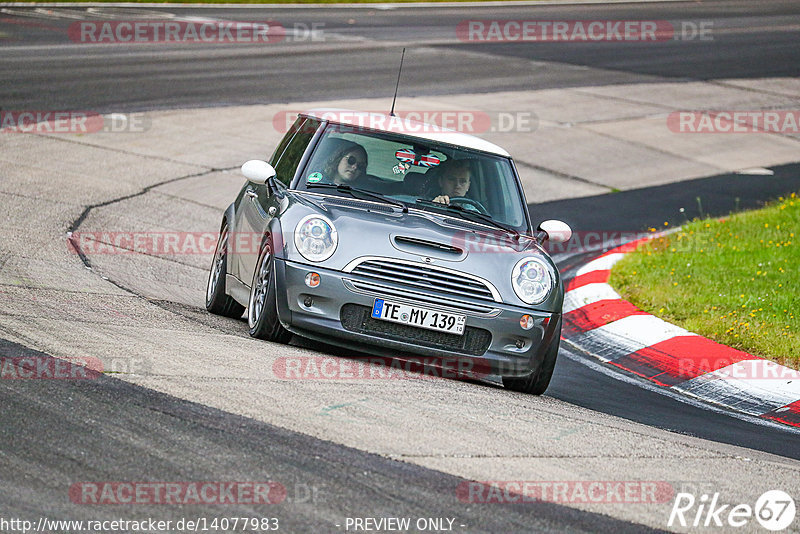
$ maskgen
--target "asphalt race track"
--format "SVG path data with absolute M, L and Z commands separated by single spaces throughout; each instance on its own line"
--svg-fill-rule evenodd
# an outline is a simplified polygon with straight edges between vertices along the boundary
M 452 517 L 452 504 L 443 499 L 461 482 L 458 478 L 348 448 L 174 398 L 103 376 L 100 380 L 72 381 L 37 381 L 35 387 L 19 382 L 1 390 L 4 409 L 4 449 L 8 454 L 2 476 L 4 487 L 15 488 L 26 474 L 35 478 L 28 487 L 38 502 L 5 494 L 1 504 L 5 513 L 15 510 L 15 515 L 36 515 L 45 510 L 51 517 L 79 519 L 52 480 L 138 480 L 146 473 L 156 473 L 168 480 L 251 480 L 255 468 L 263 478 L 285 481 L 286 503 L 279 511 L 280 527 L 291 532 L 333 531 L 333 525 L 341 516 L 366 517 Z M 460 524 L 468 525 L 468 531 L 617 532 L 643 531 L 628 523 L 547 503 L 528 503 L 504 506 L 502 515 L 492 512 L 493 504 L 478 505 L 458 514 Z M 226 515 L 244 517 L 264 516 L 264 507 L 239 505 L 226 509 Z M 4 354 L 45 357 L 39 353 L 3 342 Z M 77 466 L 66 455 L 91 450 L 97 455 L 85 465 Z M 208 517 L 208 509 L 198 506 L 183 508 L 176 517 Z M 169 518 L 157 504 L 137 510 L 136 516 Z M 116 518 L 114 512 L 89 510 L 87 519 Z M 11 422 L 10 414 L 25 414 L 25 424 Z M 56 444 L 63 455 L 56 455 L 42 442 Z M 63 399 L 69 399 L 69 414 L 64 414 Z M 24 464 L 41 466 L 33 471 L 20 467 Z
M 644 20 L 711 22 L 716 38 L 711 41 L 696 39 L 663 43 L 548 43 L 478 44 L 461 42 L 453 30 L 461 21 L 486 18 L 523 19 L 532 17 L 532 7 L 409 9 L 385 10 L 359 8 L 343 11 L 332 9 L 177 9 L 178 15 L 231 20 L 277 20 L 286 28 L 323 25 L 327 37 L 324 43 L 307 40 L 279 42 L 273 49 L 242 44 L 209 46 L 197 43 L 148 47 L 121 44 L 69 46 L 68 27 L 81 16 L 25 17 L 12 12 L 3 14 L 4 56 L 0 72 L 4 80 L 14 80 L 0 87 L 0 101 L 6 109 L 80 109 L 123 111 L 178 107 L 383 96 L 392 98 L 401 47 L 409 46 L 402 87 L 406 96 L 645 82 L 667 79 L 698 80 L 796 75 L 800 56 L 797 45 L 797 5 L 790 0 L 761 3 L 756 7 L 734 1 L 648 3 L 604 6 L 548 6 L 535 9 L 536 17 L 553 20 L 626 18 Z M 137 18 L 169 10 L 149 9 L 130 17 Z M 304 85 L 301 93 L 295 84 L 300 79 Z
M 194 286 L 201 269 L 177 262 L 173 270 L 119 256 L 120 271 L 73 256 L 67 266 L 49 252 L 34 260 L 38 270 L 22 283 L 0 282 L 0 356 L 53 358 L 43 347 L 95 346 L 103 335 L 110 354 L 124 353 L 128 342 L 166 367 L 133 376 L 107 374 L 93 380 L 0 380 L 0 519 L 158 519 L 277 516 L 284 532 L 347 532 L 346 518 L 450 518 L 456 532 L 642 532 L 665 529 L 673 498 L 636 506 L 565 502 L 465 503 L 457 498 L 459 486 L 468 480 L 668 480 L 674 491 L 721 492 L 750 503 L 773 484 L 800 499 L 800 432 L 657 392 L 642 381 L 610 371 L 583 356 L 562 350 L 551 386 L 541 399 L 511 394 L 491 380 L 476 382 L 407 380 L 381 384 L 271 382 L 261 375 L 262 362 L 283 354 L 350 357 L 350 353 L 296 338 L 288 348 L 249 340 L 243 321 L 221 319 L 136 279 L 166 272 L 165 285 Z M 97 8 L 102 20 L 159 18 L 278 21 L 295 36 L 272 46 L 189 43 L 152 46 L 122 43 L 87 45 L 70 41 L 69 25 L 85 16 L 80 8 L 0 8 L 0 109 L 143 112 L 379 97 L 391 101 L 401 48 L 408 47 L 400 95 L 423 98 L 446 95 L 511 91 L 702 81 L 726 87 L 724 80 L 800 77 L 800 4 L 790 1 L 718 1 L 599 5 L 319 8 Z M 29 187 L 5 186 L 23 173 L 0 167 L 0 190 L 7 224 L 0 249 L 0 271 L 21 263 L 13 247 L 25 242 L 60 243 L 65 232 L 108 221 L 193 227 L 216 212 L 200 201 L 168 212 L 147 204 L 148 193 L 176 179 L 158 165 L 180 165 L 181 178 L 236 171 L 234 167 L 206 169 L 164 155 L 151 169 L 135 168 L 133 189 L 88 181 L 66 192 L 37 178 Z M 704 214 L 725 215 L 800 189 L 800 163 L 774 166 L 769 180 L 741 174 L 724 174 L 606 194 L 561 199 L 529 205 L 534 221 L 559 217 L 577 230 L 639 231 L 665 223 L 676 225 L 697 214 L 695 199 L 702 196 Z M 672 40 L 666 43 L 478 43 L 462 41 L 453 29 L 463 20 L 528 19 L 615 19 L 710 22 L 715 39 Z M 71 500 L 73 485 L 95 481 L 248 481 L 278 480 L 286 492 L 278 505 L 84 505 Z M 35 157 L 32 144 L 0 136 L 0 158 L 27 168 Z M 81 140 L 51 143 L 70 173 L 84 154 Z M 133 148 L 108 152 L 120 160 L 102 163 L 123 172 L 140 164 Z M 554 256 L 567 275 L 588 258 L 587 254 Z M 62 224 L 56 231 L 33 227 L 47 211 Z M 25 321 L 54 328 L 41 338 L 18 326 Z M 303 31 L 316 25 L 324 29 L 325 39 L 303 38 Z M 131 211 L 113 214 L 115 205 Z M 800 518 L 788 530 L 800 531 Z

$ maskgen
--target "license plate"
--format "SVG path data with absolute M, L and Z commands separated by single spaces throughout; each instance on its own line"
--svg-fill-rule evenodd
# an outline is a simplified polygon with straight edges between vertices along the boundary
M 419 307 L 387 301 L 383 299 L 375 298 L 371 316 L 376 319 L 406 324 L 427 329 L 462 335 L 464 331 L 466 316 L 441 312 Z

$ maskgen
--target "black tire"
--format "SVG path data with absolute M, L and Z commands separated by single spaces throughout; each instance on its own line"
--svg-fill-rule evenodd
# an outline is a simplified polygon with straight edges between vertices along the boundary
M 561 329 L 561 325 L 560 320 L 555 332 L 554 338 L 539 369 L 535 372 L 527 376 L 519 377 L 512 377 L 506 376 L 502 377 L 504 387 L 510 390 L 535 395 L 541 395 L 547 390 L 553 374 L 559 350 Z
M 227 271 L 228 235 L 228 228 L 227 223 L 223 223 L 217 245 L 215 251 L 207 284 L 206 299 L 206 308 L 209 312 L 226 317 L 236 318 L 240 318 L 246 308 L 225 293 L 225 279 Z
M 257 338 L 280 343 L 288 343 L 293 335 L 281 325 L 278 315 L 276 296 L 276 285 L 274 267 L 274 258 L 271 243 L 267 242 L 262 248 L 253 276 L 247 315 L 250 335 Z

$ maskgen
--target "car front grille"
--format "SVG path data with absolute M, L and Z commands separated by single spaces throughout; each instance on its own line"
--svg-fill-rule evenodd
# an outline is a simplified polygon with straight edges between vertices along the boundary
M 488 283 L 472 276 L 419 263 L 401 262 L 386 258 L 370 258 L 357 264 L 350 272 L 372 280 L 397 284 L 419 290 L 427 290 L 443 296 L 462 298 L 471 298 L 492 301 L 500 301 L 499 296 L 490 287 Z
M 483 355 L 490 345 L 492 336 L 488 330 L 466 326 L 463 335 L 452 334 L 376 319 L 371 316 L 371 307 L 354 304 L 346 304 L 341 308 L 340 317 L 341 323 L 345 329 L 358 333 L 374 335 L 384 338 L 422 346 L 477 356 Z
M 443 309 L 450 313 L 462 313 L 490 317 L 496 316 L 501 311 L 489 303 L 485 305 L 454 299 L 450 299 L 440 295 L 433 295 L 426 293 L 384 284 L 352 279 L 345 279 L 345 286 L 354 291 L 380 298 L 393 298 L 399 301 L 418 306 L 422 305 L 435 309 Z

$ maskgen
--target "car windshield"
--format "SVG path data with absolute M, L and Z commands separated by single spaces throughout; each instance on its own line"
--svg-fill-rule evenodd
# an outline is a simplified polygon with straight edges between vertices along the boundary
M 494 222 L 521 232 L 528 232 L 525 206 L 520 194 L 513 168 L 508 158 L 459 148 L 413 137 L 362 130 L 350 126 L 328 125 L 301 175 L 297 189 L 323 192 L 327 194 L 345 194 L 360 190 L 376 193 L 394 202 L 401 202 L 412 208 L 449 214 L 454 217 L 480 222 L 488 216 Z M 320 187 L 320 184 L 344 185 L 349 187 Z M 472 217 L 471 212 L 485 217 Z

